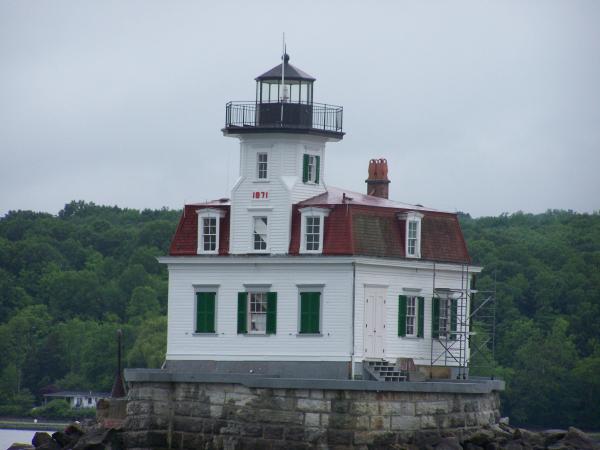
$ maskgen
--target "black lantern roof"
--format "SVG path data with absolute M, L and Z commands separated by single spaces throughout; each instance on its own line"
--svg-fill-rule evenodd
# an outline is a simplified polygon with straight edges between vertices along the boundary
M 300 69 L 290 64 L 289 63 L 289 56 L 286 52 L 283 63 L 274 67 L 268 71 L 257 77 L 254 79 L 257 81 L 281 80 L 282 76 L 282 67 L 284 67 L 284 80 L 290 80 L 307 81 L 314 82 L 316 79 Z

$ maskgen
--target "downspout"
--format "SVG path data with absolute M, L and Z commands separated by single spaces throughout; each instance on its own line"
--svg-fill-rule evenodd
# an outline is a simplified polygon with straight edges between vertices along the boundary
M 351 337 L 351 379 L 354 380 L 355 374 L 354 360 L 355 350 L 355 303 L 356 297 L 355 299 L 356 285 L 356 263 L 354 260 L 352 263 L 353 272 L 352 295 L 352 325 L 351 330 L 352 328 Z

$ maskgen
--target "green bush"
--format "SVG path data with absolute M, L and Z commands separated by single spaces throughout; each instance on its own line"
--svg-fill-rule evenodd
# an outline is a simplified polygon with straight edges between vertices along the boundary
M 56 419 L 63 419 L 74 420 L 88 418 L 94 418 L 96 414 L 96 408 L 71 408 L 69 404 L 66 400 L 56 399 L 47 403 L 46 405 L 34 408 L 30 411 L 30 415 L 35 418 Z

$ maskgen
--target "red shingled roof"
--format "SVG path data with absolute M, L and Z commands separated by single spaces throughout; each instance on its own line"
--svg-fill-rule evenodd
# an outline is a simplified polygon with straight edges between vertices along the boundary
M 219 255 L 227 255 L 229 251 L 229 216 L 230 206 L 228 202 L 224 201 L 215 201 L 206 203 L 185 205 L 184 210 L 180 219 L 177 229 L 170 246 L 169 254 L 173 256 L 196 255 L 198 243 L 198 218 L 197 211 L 201 209 L 211 208 L 224 210 L 227 213 L 220 220 L 219 247 Z
M 301 216 L 299 209 L 309 206 L 328 208 L 330 212 L 325 221 L 324 232 L 323 255 L 351 255 L 396 258 L 405 258 L 405 221 L 398 218 L 398 214 L 410 211 L 417 211 L 423 214 L 421 230 L 421 259 L 441 262 L 470 263 L 470 259 L 458 219 L 457 214 L 438 211 L 418 205 L 411 205 L 334 188 L 328 188 L 328 192 L 293 205 L 292 212 L 291 239 L 289 249 L 289 255 L 299 255 Z M 205 208 L 217 208 L 227 211 L 220 224 L 219 255 L 227 255 L 229 250 L 229 218 L 230 204 L 221 200 L 209 203 L 186 205 L 171 245 L 169 255 L 197 255 L 197 210 Z

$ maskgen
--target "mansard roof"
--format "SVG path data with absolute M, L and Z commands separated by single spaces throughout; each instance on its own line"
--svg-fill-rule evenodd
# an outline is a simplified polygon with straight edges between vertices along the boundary
M 227 255 L 229 252 L 229 219 L 230 203 L 228 199 L 222 199 L 209 202 L 203 203 L 185 205 L 175 234 L 170 245 L 169 254 L 173 256 L 196 255 L 198 246 L 198 210 L 211 208 L 225 211 L 224 217 L 220 218 L 219 247 L 219 255 Z
M 421 229 L 421 260 L 470 264 L 470 259 L 457 214 L 370 196 L 336 188 L 329 187 L 327 192 L 293 205 L 292 214 L 291 239 L 289 249 L 289 255 L 299 255 L 301 219 L 300 209 L 310 206 L 326 207 L 330 212 L 324 223 L 323 255 L 367 256 L 404 259 L 406 254 L 405 247 L 405 221 L 399 217 L 404 212 L 417 211 L 423 214 Z M 230 205 L 228 201 L 219 200 L 212 202 L 186 205 L 170 248 L 169 254 L 173 256 L 188 255 L 196 255 L 198 242 L 198 209 L 219 208 L 226 212 L 220 223 L 219 248 L 219 255 L 229 255 L 229 217 Z

